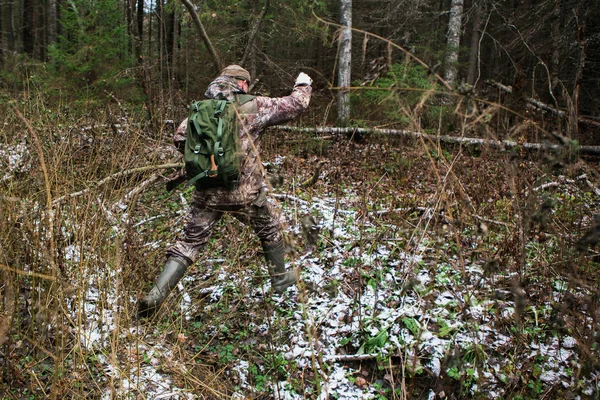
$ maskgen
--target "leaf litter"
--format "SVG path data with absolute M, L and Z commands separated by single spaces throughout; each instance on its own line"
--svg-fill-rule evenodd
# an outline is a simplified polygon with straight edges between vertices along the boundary
M 305 249 L 291 264 L 302 268 L 302 284 L 281 296 L 274 296 L 276 311 L 267 327 L 286 317 L 289 337 L 286 343 L 273 343 L 272 351 L 281 355 L 291 363 L 290 369 L 311 370 L 320 382 L 320 392 L 314 387 L 300 387 L 287 377 L 259 391 L 248 382 L 250 362 L 241 358 L 231 366 L 229 373 L 238 376 L 238 390 L 232 397 L 245 398 L 267 392 L 280 399 L 318 398 L 357 399 L 379 398 L 381 387 L 355 378 L 361 374 L 356 360 L 379 360 L 390 358 L 401 361 L 408 376 L 451 377 L 463 382 L 471 378 L 471 384 L 464 387 L 470 396 L 499 397 L 507 395 L 519 372 L 535 363 L 538 370 L 534 373 L 546 390 L 559 385 L 565 388 L 579 388 L 582 395 L 593 396 L 599 392 L 600 371 L 596 369 L 577 375 L 572 372 L 581 368 L 581 350 L 577 339 L 569 335 L 527 336 L 529 343 L 517 343 L 511 327 L 518 326 L 518 301 L 513 290 L 496 289 L 494 282 L 510 279 L 510 272 L 489 274 L 481 261 L 464 265 L 468 279 L 447 261 L 440 262 L 429 246 L 436 239 L 425 236 L 409 251 L 402 250 L 395 238 L 378 240 L 363 233 L 376 226 L 355 209 L 356 192 L 350 189 L 335 197 L 314 197 L 309 200 L 276 195 L 282 202 L 286 221 L 295 221 L 300 214 L 314 215 L 318 220 L 318 227 L 327 236 L 321 249 Z M 99 288 L 97 274 L 79 277 L 89 289 L 81 305 L 87 318 L 76 334 L 82 347 L 99 351 L 99 360 L 108 376 L 117 382 L 117 395 L 140 393 L 149 398 L 191 399 L 196 397 L 187 388 L 178 386 L 163 366 L 171 362 L 172 351 L 164 340 L 140 342 L 130 338 L 136 335 L 147 335 L 158 328 L 142 326 L 124 327 L 116 322 L 120 308 L 103 308 L 99 304 L 119 304 L 118 285 Z M 210 294 L 205 304 L 196 305 L 185 290 L 185 280 L 179 286 L 180 312 L 188 319 L 220 299 L 226 289 L 218 284 L 207 289 Z M 126 357 L 113 359 L 105 354 L 116 329 L 121 341 L 137 348 L 132 354 L 146 359 L 132 368 L 125 368 Z M 537 317 L 551 318 L 553 304 L 530 305 L 538 328 Z M 552 296 L 557 302 L 564 298 L 563 284 L 556 284 Z M 247 299 L 250 307 L 267 287 L 267 283 Z M 574 291 L 581 297 L 593 295 L 588 287 L 577 287 Z M 71 247 L 64 252 L 70 260 L 78 260 L 77 250 Z M 431 389 L 427 398 L 443 398 L 446 394 Z M 590 326 L 595 322 L 588 312 L 583 317 L 583 325 Z M 290 228 L 295 235 L 301 235 L 301 226 L 293 224 Z M 433 218 L 435 212 L 429 208 L 420 218 Z M 462 358 L 458 368 L 451 366 L 456 357 Z M 402 229 L 388 222 L 388 229 L 398 231 Z M 107 389 L 103 398 L 110 398 L 115 394 Z M 222 275 L 216 281 L 227 282 L 229 277 Z M 135 305 L 136 299 L 129 297 L 128 301 Z M 118 279 L 115 271 L 109 279 Z

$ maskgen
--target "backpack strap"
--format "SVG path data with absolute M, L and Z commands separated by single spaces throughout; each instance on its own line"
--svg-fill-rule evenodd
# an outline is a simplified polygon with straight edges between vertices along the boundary
M 225 99 L 218 102 L 214 115 L 218 118 L 217 136 L 212 153 L 211 160 L 212 168 L 208 175 L 212 177 L 217 177 L 219 167 L 223 169 L 224 167 L 224 163 L 222 143 L 223 131 L 223 122 L 222 115 L 224 110 L 228 103 Z M 223 174 L 222 177 L 224 183 L 227 187 L 229 183 L 226 174 Z M 219 164 L 215 164 L 215 160 Z
M 239 94 L 241 95 L 236 95 L 236 102 L 240 105 L 242 105 L 251 101 L 255 99 L 256 97 L 256 96 L 248 94 Z

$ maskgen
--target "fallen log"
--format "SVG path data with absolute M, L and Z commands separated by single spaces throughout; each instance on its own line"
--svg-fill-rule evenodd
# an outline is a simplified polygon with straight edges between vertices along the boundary
M 521 97 L 522 100 L 531 105 L 541 110 L 549 112 L 552 114 L 562 118 L 567 118 L 569 115 L 565 112 L 540 101 L 532 98 L 526 97 Z M 500 83 L 493 80 L 486 80 L 485 83 L 489 85 L 506 93 L 510 94 L 514 93 L 512 87 L 504 85 Z M 579 116 L 577 118 L 578 122 L 594 126 L 596 127 L 600 127 L 600 122 L 590 119 Z
M 484 146 L 501 150 L 509 150 L 517 148 L 522 148 L 528 151 L 550 150 L 557 151 L 565 149 L 565 147 L 556 144 L 536 143 L 523 143 L 507 140 L 502 141 L 480 138 L 458 137 L 446 135 L 435 135 L 405 130 L 351 127 L 347 128 L 335 127 L 318 127 L 304 128 L 292 126 L 277 126 L 273 129 L 288 131 L 305 133 L 328 134 L 330 135 L 341 134 L 349 135 L 354 134 L 377 134 L 406 137 L 417 139 L 422 139 L 434 142 L 438 142 L 468 146 Z M 600 146 L 581 146 L 576 150 L 583 155 L 600 155 Z

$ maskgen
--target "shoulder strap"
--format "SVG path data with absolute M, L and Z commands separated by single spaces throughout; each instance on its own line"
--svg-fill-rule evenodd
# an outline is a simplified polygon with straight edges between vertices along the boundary
M 255 99 L 256 97 L 256 96 L 248 94 L 239 94 L 241 95 L 236 95 L 236 102 L 240 105 L 242 105 L 251 101 Z

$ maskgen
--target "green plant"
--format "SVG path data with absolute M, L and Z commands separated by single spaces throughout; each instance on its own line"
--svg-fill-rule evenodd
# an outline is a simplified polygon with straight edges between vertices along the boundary
M 369 115 L 371 119 L 384 119 L 402 126 L 409 126 L 416 118 L 420 118 L 422 128 L 437 128 L 441 119 L 445 118 L 449 111 L 445 106 L 436 105 L 432 100 L 436 98 L 432 94 L 438 89 L 438 85 L 425 68 L 419 65 L 397 63 L 392 64 L 388 73 L 374 81 L 371 87 L 363 90 L 353 92 L 352 101 L 361 105 L 361 111 Z M 412 112 L 418 109 L 419 116 Z M 423 101 L 427 106 L 422 108 Z
M 381 329 L 376 335 L 369 338 L 364 342 L 358 350 L 356 354 L 367 354 L 382 350 L 388 342 L 388 338 L 389 338 L 387 329 Z
M 122 9 L 118 3 L 113 1 L 107 1 L 92 3 L 81 0 L 73 0 L 61 4 L 60 17 L 61 30 L 58 41 L 49 48 L 49 53 L 57 69 L 62 72 L 63 82 L 56 82 L 64 87 L 66 77 L 69 83 L 75 87 L 86 86 L 92 86 L 99 94 L 108 91 L 121 91 L 125 88 L 135 87 L 133 76 L 126 72 L 130 68 L 136 64 L 133 55 L 129 50 L 129 44 L 126 25 L 123 19 Z M 82 91 L 73 91 L 74 94 Z

